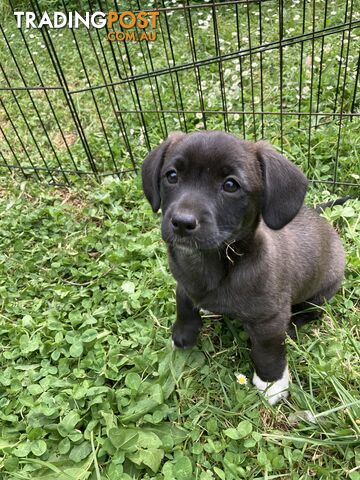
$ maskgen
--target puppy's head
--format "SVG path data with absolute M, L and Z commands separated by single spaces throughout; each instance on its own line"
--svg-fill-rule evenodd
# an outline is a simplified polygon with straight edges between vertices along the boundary
M 147 156 L 142 167 L 142 176 L 144 192 L 155 213 L 161 206 L 163 215 L 162 230 L 163 239 L 170 244 L 196 248 L 204 250 L 218 247 L 233 240 L 244 238 L 255 229 L 261 216 L 271 229 L 280 229 L 294 218 L 301 206 L 306 192 L 307 182 L 305 177 L 298 168 L 263 142 L 253 143 L 241 140 L 232 135 L 216 131 L 207 131 L 188 134 L 174 133 Z

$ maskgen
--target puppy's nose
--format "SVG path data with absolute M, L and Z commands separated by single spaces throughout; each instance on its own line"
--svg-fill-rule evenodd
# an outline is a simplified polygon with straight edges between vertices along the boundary
M 197 227 L 197 220 L 195 216 L 190 213 L 180 212 L 174 214 L 171 220 L 175 233 L 182 235 L 190 235 L 194 232 Z

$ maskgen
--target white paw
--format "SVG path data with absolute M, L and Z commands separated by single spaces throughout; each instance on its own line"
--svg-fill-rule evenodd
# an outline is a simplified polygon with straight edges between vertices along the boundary
M 177 348 L 173 340 L 171 340 L 171 345 L 173 350 L 177 350 Z
M 289 380 L 289 373 L 288 366 L 286 366 L 282 376 L 280 379 L 274 382 L 268 382 L 261 380 L 255 372 L 253 378 L 252 382 L 260 391 L 264 392 L 265 397 L 271 405 L 275 405 L 275 404 L 282 399 L 287 398 L 288 394 Z

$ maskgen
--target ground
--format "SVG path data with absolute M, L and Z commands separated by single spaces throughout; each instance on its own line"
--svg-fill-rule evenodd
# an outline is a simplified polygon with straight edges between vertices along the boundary
M 0 331 L 1 454 L 0 467 L 2 478 L 41 479 L 192 479 L 285 478 L 358 479 L 356 453 L 359 431 L 358 331 L 359 265 L 359 201 L 351 200 L 344 206 L 325 211 L 325 215 L 339 230 L 347 251 L 346 277 L 340 291 L 324 309 L 325 315 L 321 322 L 306 327 L 299 333 L 297 341 L 288 340 L 289 362 L 292 379 L 289 400 L 274 407 L 268 405 L 249 381 L 253 372 L 246 336 L 239 326 L 229 319 L 218 320 L 207 317 L 198 345 L 191 351 L 172 351 L 170 344 L 170 329 L 175 313 L 175 284 L 167 268 L 165 247 L 160 239 L 159 222 L 143 197 L 138 178 L 109 179 L 101 185 L 78 184 L 76 189 L 55 188 L 35 181 L 21 182 L 7 177 L 1 179 L 0 290 L 1 294 Z M 309 202 L 319 199 L 319 191 L 310 191 Z M 236 381 L 239 372 L 247 377 L 248 383 Z

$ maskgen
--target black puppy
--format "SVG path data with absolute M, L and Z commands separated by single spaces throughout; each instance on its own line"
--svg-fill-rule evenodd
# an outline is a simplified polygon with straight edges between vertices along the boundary
M 216 130 L 189 134 L 173 133 L 145 159 L 142 170 L 143 186 L 145 194 L 155 212 L 162 208 L 162 237 L 167 244 L 170 269 L 177 282 L 177 317 L 171 334 L 176 347 L 186 348 L 194 345 L 202 325 L 199 308 L 226 315 L 240 320 L 251 338 L 251 353 L 255 366 L 253 382 L 266 396 L 271 404 L 288 395 L 289 378 L 285 348 L 286 333 L 292 333 L 293 323 L 299 326 L 314 317 L 314 313 L 300 313 L 291 318 L 292 313 L 300 312 L 311 305 L 320 305 L 337 291 L 342 280 L 345 262 L 343 249 L 335 230 L 313 210 L 303 205 L 307 184 L 306 178 L 298 168 L 264 142 L 252 143 Z

